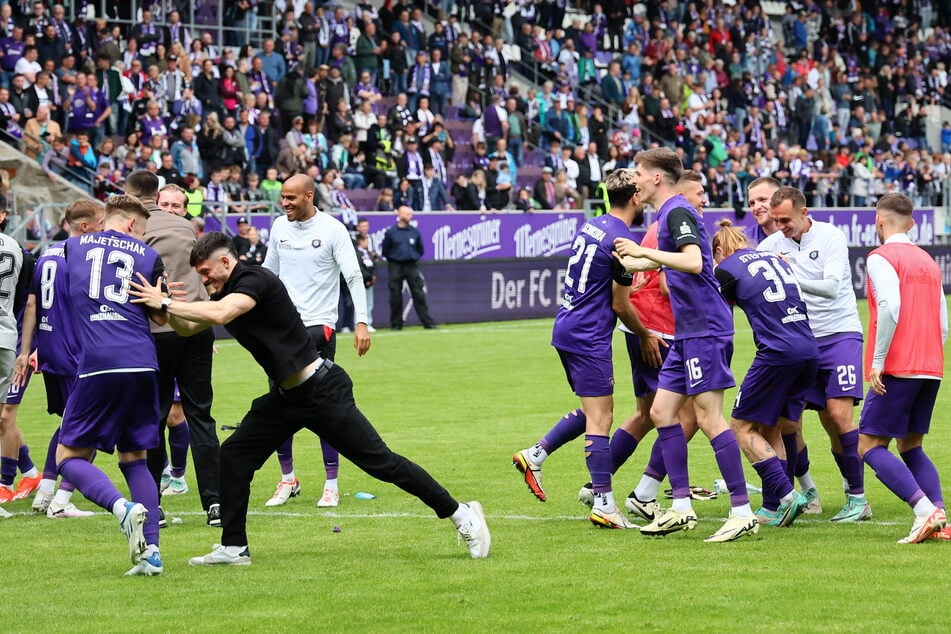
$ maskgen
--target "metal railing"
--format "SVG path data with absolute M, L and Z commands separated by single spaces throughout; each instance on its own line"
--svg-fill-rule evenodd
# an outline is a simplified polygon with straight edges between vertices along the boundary
M 14 214 L 13 218 L 12 227 L 7 233 L 34 253 L 39 253 L 51 242 L 54 235 L 59 231 L 61 220 L 69 203 L 41 203 L 29 211 L 26 215 Z M 32 226 L 33 234 L 28 231 Z

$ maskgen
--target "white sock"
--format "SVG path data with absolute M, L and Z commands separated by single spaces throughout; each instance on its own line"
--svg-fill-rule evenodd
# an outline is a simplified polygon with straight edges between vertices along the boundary
M 468 505 L 460 503 L 455 512 L 449 517 L 456 527 L 457 527 L 470 520 L 470 509 Z
M 912 507 L 916 517 L 926 517 L 932 513 L 936 508 L 927 496 L 924 496 Z
M 324 487 L 326 489 L 331 489 L 338 492 L 338 482 L 336 477 L 332 479 L 326 479 Z
M 54 494 L 55 488 L 55 479 L 47 479 L 45 478 L 41 480 L 39 487 L 39 492 L 49 496 Z
M 816 488 L 810 473 L 811 472 L 807 472 L 801 476 L 797 476 L 797 480 L 799 484 L 802 491 L 805 491 L 809 489 L 814 489 Z
M 847 479 L 843 477 L 842 480 L 842 484 L 843 492 L 847 494 L 848 496 L 850 488 L 849 483 Z
M 146 549 L 143 554 L 143 558 L 149 558 L 152 554 L 160 552 L 158 546 L 154 544 L 147 544 Z
M 248 546 L 225 546 L 225 552 L 230 556 L 237 556 L 241 554 Z
M 594 508 L 598 510 L 608 512 L 616 510 L 616 505 L 613 494 L 613 491 L 610 490 L 603 493 L 594 493 Z
M 780 498 L 780 503 L 786 505 L 791 504 L 794 498 L 793 492 L 790 492 L 790 493 Z
M 292 483 L 296 480 L 296 476 L 293 470 L 288 473 L 282 474 L 282 482 Z
M 547 458 L 549 454 L 539 443 L 530 448 L 527 452 L 530 459 L 534 464 L 540 466 Z
M 62 506 L 66 506 L 70 503 L 73 492 L 65 490 L 61 488 L 55 493 L 54 502 L 58 505 Z
M 684 498 L 674 498 L 672 502 L 672 509 L 681 512 L 685 512 L 692 511 L 692 507 L 691 502 L 689 497 Z
M 39 475 L 39 473 L 35 466 L 34 467 L 30 469 L 26 472 L 22 474 L 23 476 L 24 477 L 33 478 Z
M 4 484 L 0 484 L 0 486 L 4 487 L 12 491 L 14 490 L 14 488 L 12 484 L 8 485 Z
M 121 521 L 125 515 L 125 504 L 129 501 L 125 498 L 121 498 L 115 502 L 111 510 L 114 516 Z
M 750 505 L 751 504 L 747 503 L 739 506 L 735 506 L 731 508 L 731 512 L 734 517 L 745 518 L 752 516 L 752 510 Z
M 169 463 L 163 470 L 163 475 L 166 475 L 171 476 L 171 466 Z
M 637 499 L 643 502 L 655 501 L 661 485 L 661 482 L 645 474 L 642 477 L 635 490 L 635 495 Z

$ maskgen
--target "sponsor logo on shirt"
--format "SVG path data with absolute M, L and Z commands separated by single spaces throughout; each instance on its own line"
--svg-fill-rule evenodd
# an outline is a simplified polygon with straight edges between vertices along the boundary
M 315 249 L 320 247 L 322 243 L 320 239 L 316 239 L 312 240 L 311 245 Z
M 95 313 L 89 316 L 89 320 L 94 322 L 101 321 L 128 321 L 125 317 L 115 311 L 111 308 L 105 305 L 100 305 L 99 313 Z
M 798 307 L 794 306 L 787 308 L 787 315 L 781 321 L 782 324 L 792 323 L 808 319 L 806 315 L 799 312 Z
M 598 241 L 602 241 L 606 235 L 606 232 L 590 224 L 586 223 L 582 228 L 581 233 L 585 234 L 593 238 Z
M 684 221 L 679 228 L 681 236 L 693 235 L 692 230 L 689 224 Z
M 819 252 L 818 250 L 814 250 L 809 253 L 809 258 L 812 260 L 817 260 L 819 256 Z

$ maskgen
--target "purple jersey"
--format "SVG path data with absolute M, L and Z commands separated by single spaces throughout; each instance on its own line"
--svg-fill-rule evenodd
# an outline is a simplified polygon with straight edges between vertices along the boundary
M 36 343 L 38 350 L 39 369 L 43 372 L 66 376 L 73 376 L 77 373 L 78 348 L 69 300 L 69 291 L 64 253 L 64 241 L 49 246 L 37 263 L 32 292 L 36 296 L 37 324 Z
M 700 274 L 688 273 L 669 268 L 665 269 L 675 323 L 675 340 L 708 336 L 731 336 L 734 331 L 731 311 L 719 290 L 719 286 L 713 273 L 713 261 L 710 243 L 700 216 L 681 194 L 677 194 L 662 205 L 658 215 L 658 249 L 675 253 L 688 244 L 696 244 L 701 252 L 703 264 Z
M 112 370 L 158 370 L 157 358 L 146 309 L 141 304 L 133 304 L 128 293 L 130 280 L 135 280 L 138 272 L 154 284 L 164 272 L 164 266 L 157 252 L 135 238 L 113 230 L 71 238 L 64 244 L 64 254 L 67 266 L 69 297 L 79 349 L 77 375 L 82 376 Z
M 818 349 L 808 321 L 806 305 L 790 265 L 774 254 L 745 248 L 737 251 L 720 263 L 715 272 L 725 298 L 733 302 L 745 312 L 752 329 L 758 356 L 768 363 L 777 364 L 818 358 Z
M 579 354 L 611 357 L 612 333 L 618 319 L 612 308 L 612 286 L 614 281 L 626 286 L 631 286 L 632 276 L 626 274 L 613 254 L 615 238 L 631 238 L 630 230 L 621 219 L 611 215 L 603 215 L 587 221 L 575 237 L 564 280 L 564 294 L 561 300 L 561 306 L 555 320 L 551 344 L 558 349 Z

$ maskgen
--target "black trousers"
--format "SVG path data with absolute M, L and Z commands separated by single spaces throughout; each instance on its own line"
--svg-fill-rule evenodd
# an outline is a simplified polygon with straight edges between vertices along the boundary
M 183 337 L 173 332 L 155 334 L 155 338 L 159 367 L 158 381 L 160 410 L 160 446 L 148 452 L 147 463 L 158 487 L 166 460 L 165 425 L 174 397 L 174 383 L 177 378 L 185 418 L 189 426 L 190 444 L 197 484 L 203 509 L 207 511 L 210 505 L 219 502 L 219 442 L 216 430 L 216 422 L 211 413 L 213 397 L 212 379 L 212 357 L 215 338 L 212 330 L 208 329 L 188 337 Z
M 421 467 L 390 450 L 354 402 L 352 381 L 344 370 L 328 361 L 306 382 L 291 390 L 272 389 L 266 394 L 254 400 L 238 428 L 222 445 L 220 471 L 222 524 L 222 546 L 247 546 L 246 522 L 251 482 L 255 473 L 285 438 L 303 428 L 307 428 L 334 446 L 341 454 L 367 473 L 382 481 L 392 483 L 419 499 L 435 511 L 439 518 L 449 517 L 458 507 L 458 502 Z
M 423 287 L 423 280 L 418 263 L 414 261 L 406 262 L 388 261 L 390 304 L 390 327 L 403 327 L 403 308 L 402 289 L 404 280 L 407 281 L 416 312 L 423 326 L 429 327 L 435 324 L 429 313 L 425 293 Z

